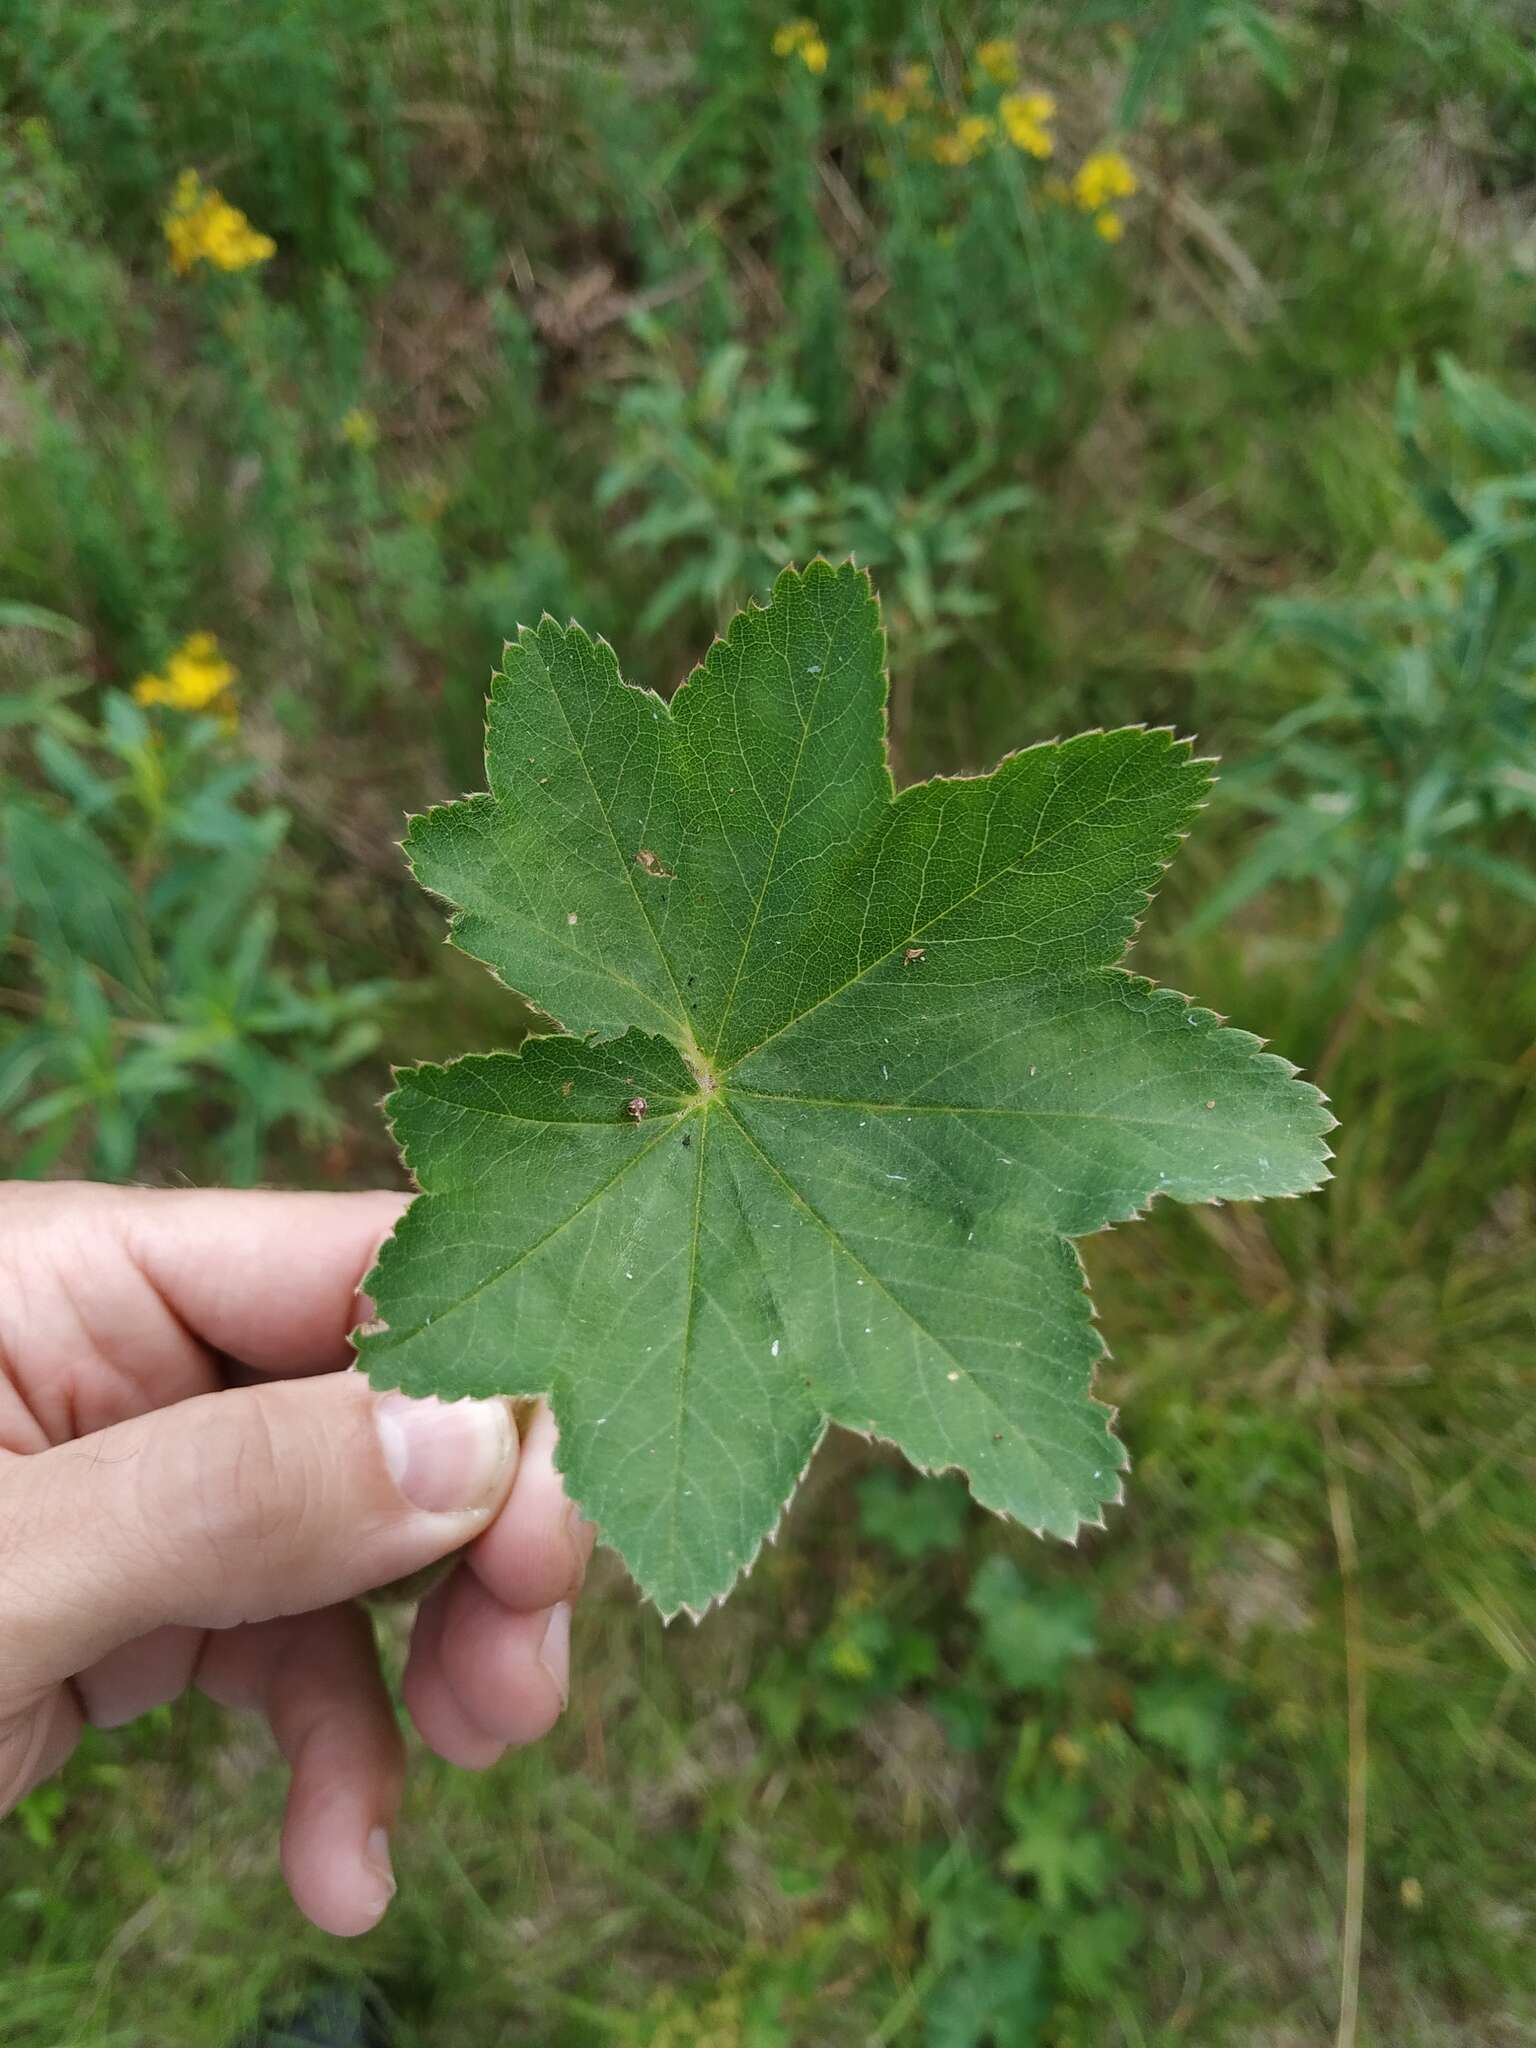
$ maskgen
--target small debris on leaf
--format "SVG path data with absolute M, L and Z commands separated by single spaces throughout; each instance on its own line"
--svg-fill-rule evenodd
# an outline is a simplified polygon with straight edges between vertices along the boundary
M 645 1097 L 637 1095 L 628 1099 L 624 1105 L 625 1113 L 631 1120 L 638 1124 L 644 1119 L 648 1110 L 648 1102 Z

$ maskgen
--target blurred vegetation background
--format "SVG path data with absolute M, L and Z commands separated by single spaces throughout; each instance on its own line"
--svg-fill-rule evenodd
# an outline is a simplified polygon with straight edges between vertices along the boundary
M 389 1063 L 510 1042 L 523 1017 L 485 973 L 454 955 L 394 851 L 404 811 L 479 782 L 481 697 L 504 636 L 547 609 L 609 635 L 631 678 L 670 689 L 727 612 L 789 559 L 852 550 L 876 572 L 892 636 L 894 745 L 903 776 L 987 765 L 1006 747 L 1099 723 L 1171 721 L 1226 757 L 1224 782 L 1138 943 L 1137 964 L 1271 1034 L 1329 1088 L 1343 1123 L 1326 1194 L 1258 1210 L 1175 1210 L 1086 1244 L 1134 1465 L 1128 1507 L 1072 1552 L 1033 1543 L 862 1445 L 824 1452 L 778 1543 L 728 1610 L 668 1634 L 602 1569 L 580 1615 L 569 1724 L 541 1751 L 471 1781 L 419 1760 L 398 1848 L 402 1894 L 380 1933 L 345 1949 L 299 1925 L 275 1874 L 281 1778 L 267 1741 L 193 1701 L 87 1746 L 0 1831 L 0 2033 L 10 2048 L 316 2043 L 1043 2048 L 1506 2048 L 1536 2040 L 1530 1810 L 1536 1793 L 1535 1412 L 1536 739 L 1536 62 L 1528 0 L 844 0 L 801 18 L 754 0 L 158 0 L 7 0 L 0 31 L 0 1164 L 13 1173 L 358 1186 L 399 1177 L 375 1108 Z

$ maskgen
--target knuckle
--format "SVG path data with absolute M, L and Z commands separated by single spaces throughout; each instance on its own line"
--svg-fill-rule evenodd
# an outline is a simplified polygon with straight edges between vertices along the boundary
M 194 1544 L 221 1569 L 213 1582 L 201 1571 L 190 1576 L 207 1590 L 213 1607 L 185 1619 L 226 1626 L 250 1618 L 240 1589 L 256 1584 L 268 1585 L 312 1545 L 324 1520 L 325 1466 L 311 1447 L 281 1430 L 273 1410 L 278 1390 L 264 1390 L 260 1399 L 247 1392 L 206 1396 L 212 1419 L 202 1428 L 164 1432 L 138 1473 L 139 1522 L 151 1544 L 163 1530 L 163 1541 L 172 1548 Z

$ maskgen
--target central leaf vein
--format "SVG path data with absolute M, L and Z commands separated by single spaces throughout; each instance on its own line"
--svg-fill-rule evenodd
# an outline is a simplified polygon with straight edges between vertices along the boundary
M 736 969 L 716 1032 L 711 1054 L 716 1056 L 724 1038 L 765 900 L 772 883 L 781 845 L 794 801 L 796 786 L 810 732 L 826 680 L 824 674 L 815 687 L 809 713 L 800 713 L 800 736 L 791 770 L 786 782 L 782 812 L 774 831 L 773 842 L 742 945 Z M 789 658 L 785 650 L 780 656 L 787 673 Z

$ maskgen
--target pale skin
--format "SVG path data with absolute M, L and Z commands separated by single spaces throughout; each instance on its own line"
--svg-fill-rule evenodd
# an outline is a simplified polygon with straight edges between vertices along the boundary
M 401 1796 L 405 1752 L 359 1596 L 463 1550 L 417 1612 L 402 1691 L 423 1741 L 451 1764 L 478 1770 L 550 1730 L 569 1694 L 569 1614 L 589 1558 L 593 1532 L 567 1504 L 554 1463 L 555 1425 L 542 1406 L 520 1438 L 507 1402 L 421 1403 L 374 1391 L 349 1365 L 360 1283 L 407 1200 L 397 1193 L 305 1194 L 133 1190 L 83 1185 L 0 1185 L 0 1815 L 63 1765 L 86 1723 L 113 1728 L 195 1686 L 224 1706 L 264 1713 L 291 1772 L 280 1859 L 297 1906 L 334 1935 L 362 1934 L 382 1918 L 394 1889 L 388 1844 Z

